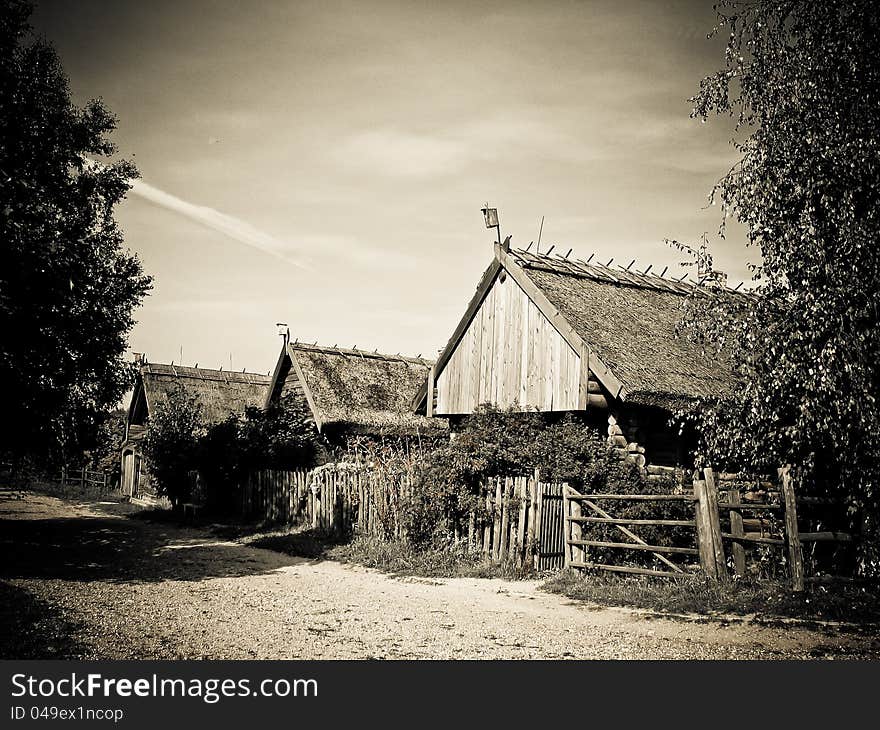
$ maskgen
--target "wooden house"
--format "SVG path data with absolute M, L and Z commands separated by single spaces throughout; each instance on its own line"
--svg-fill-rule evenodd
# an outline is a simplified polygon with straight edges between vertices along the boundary
M 148 417 L 161 404 L 167 402 L 171 391 L 180 387 L 188 394 L 196 396 L 201 406 L 203 419 L 206 424 L 218 423 L 235 414 L 243 414 L 248 406 L 262 407 L 270 380 L 269 375 L 246 372 L 236 372 L 153 363 L 138 357 L 139 368 L 127 416 L 125 439 L 121 448 L 122 492 L 132 498 L 150 500 L 155 499 L 155 489 L 151 482 L 140 448 Z
M 286 402 L 289 397 L 308 410 L 317 430 L 334 446 L 344 446 L 348 437 L 354 435 L 415 437 L 432 435 L 445 430 L 445 424 L 414 411 L 410 403 L 424 383 L 433 362 L 421 358 L 295 342 L 286 337 L 266 397 L 265 406 L 273 402 Z
M 612 445 L 639 463 L 669 467 L 687 463 L 690 444 L 668 425 L 671 413 L 701 398 L 720 394 L 735 386 L 730 362 L 709 358 L 699 346 L 675 334 L 685 296 L 693 292 L 717 297 L 720 290 L 651 274 L 510 248 L 509 241 L 495 247 L 495 255 L 459 323 L 433 367 L 413 406 L 424 409 L 428 415 L 456 421 L 485 403 L 521 411 L 536 410 L 547 414 L 573 412 L 605 431 Z

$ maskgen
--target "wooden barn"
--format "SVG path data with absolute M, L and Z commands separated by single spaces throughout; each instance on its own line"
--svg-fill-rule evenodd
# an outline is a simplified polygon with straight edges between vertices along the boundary
M 203 418 L 206 424 L 217 423 L 234 414 L 243 414 L 247 406 L 262 407 L 270 380 L 269 375 L 245 372 L 236 372 L 153 363 L 137 356 L 139 365 L 137 378 L 127 416 L 125 440 L 121 448 L 122 492 L 134 499 L 151 500 L 155 498 L 155 490 L 149 479 L 149 473 L 140 450 L 140 443 L 144 435 L 147 418 L 159 405 L 167 401 L 172 389 L 181 388 L 188 394 L 195 395 L 201 405 Z
M 687 464 L 691 443 L 668 425 L 671 412 L 694 402 L 695 398 L 718 395 L 735 386 L 730 362 L 710 359 L 699 346 L 675 335 L 684 297 L 693 291 L 719 296 L 718 282 L 702 287 L 657 275 L 509 248 L 509 240 L 495 246 L 495 255 L 450 340 L 440 354 L 413 406 L 454 423 L 484 403 L 515 410 L 581 414 L 585 421 L 607 432 L 613 445 L 641 465 L 652 464 L 661 469 Z
M 413 437 L 435 435 L 445 429 L 445 424 L 414 411 L 411 405 L 415 395 L 424 384 L 432 363 L 421 358 L 294 342 L 286 337 L 266 397 L 265 406 L 273 402 L 285 402 L 289 397 L 308 409 L 316 428 L 332 445 L 344 447 L 347 438 L 352 435 Z

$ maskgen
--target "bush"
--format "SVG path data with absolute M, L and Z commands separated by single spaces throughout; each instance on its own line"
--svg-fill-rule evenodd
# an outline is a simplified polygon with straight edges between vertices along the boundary
M 297 400 L 287 398 L 264 409 L 248 407 L 243 417 L 234 415 L 219 423 L 210 426 L 198 441 L 194 467 L 201 476 L 208 506 L 217 511 L 228 511 L 236 502 L 237 490 L 251 472 L 264 469 L 292 470 L 311 467 L 316 464 L 321 444 L 308 410 Z
M 196 467 L 199 441 L 204 432 L 201 404 L 196 396 L 187 393 L 181 386 L 170 391 L 166 402 L 159 404 L 149 419 L 143 443 L 143 452 L 150 465 L 150 474 L 155 482 L 158 495 L 167 497 L 175 507 L 189 499 L 193 485 L 188 473 Z
M 535 412 L 521 413 L 484 406 L 462 422 L 461 429 L 449 443 L 430 452 L 414 472 L 415 487 L 406 509 L 405 522 L 409 539 L 422 542 L 443 541 L 456 530 L 465 531 L 471 511 L 479 520 L 491 517 L 486 513 L 484 485 L 494 477 L 531 475 L 537 467 L 545 481 L 565 481 L 576 489 L 637 493 L 649 489 L 637 466 L 619 460 L 608 448 L 604 433 L 569 413 L 559 421 Z

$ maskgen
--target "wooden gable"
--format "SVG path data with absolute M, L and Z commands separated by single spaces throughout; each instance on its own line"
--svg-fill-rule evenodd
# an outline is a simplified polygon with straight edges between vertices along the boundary
M 436 415 L 470 414 L 481 404 L 489 403 L 502 408 L 513 407 L 519 410 L 563 411 L 579 409 L 579 392 L 582 376 L 581 355 L 571 346 L 507 270 L 500 268 L 462 334 L 435 376 L 437 395 Z

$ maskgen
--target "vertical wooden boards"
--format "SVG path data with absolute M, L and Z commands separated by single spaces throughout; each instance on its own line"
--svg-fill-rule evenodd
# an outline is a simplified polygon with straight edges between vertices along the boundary
M 797 518 L 796 501 L 791 475 L 790 465 L 779 469 L 779 475 L 781 483 L 781 487 L 785 508 L 785 534 L 788 550 L 792 587 L 794 591 L 803 591 L 805 583 L 802 545 L 801 544 Z
M 581 355 L 575 352 L 513 279 L 502 274 L 495 281 L 460 338 L 448 361 L 436 377 L 438 396 L 436 414 L 469 414 L 481 403 L 490 402 L 500 407 L 517 406 L 523 409 L 536 408 L 543 411 L 573 410 L 578 407 Z
M 520 501 L 519 516 L 517 527 L 517 536 L 516 540 L 517 558 L 523 561 L 527 559 L 526 544 L 525 540 L 526 536 L 526 522 L 528 513 L 529 495 L 529 486 L 526 478 L 518 477 L 516 481 L 517 486 L 517 490 L 516 494 Z
M 536 505 L 534 521 L 535 525 L 535 541 L 534 545 L 535 553 L 535 568 L 539 570 L 542 569 L 543 563 L 542 549 L 543 549 L 543 484 L 537 477 L 536 471 Z
M 491 499 L 489 487 L 486 487 L 486 499 L 485 497 L 486 518 L 483 531 L 483 550 L 484 554 L 490 554 L 491 544 L 491 525 L 493 517 L 492 501 Z

